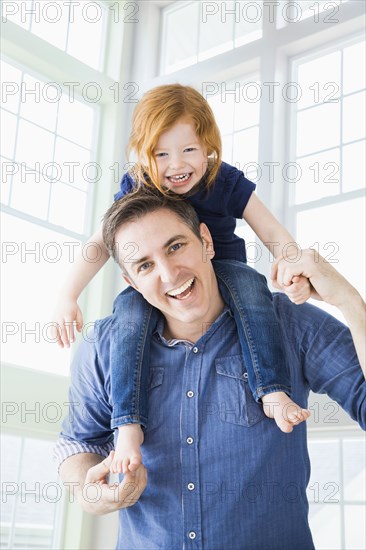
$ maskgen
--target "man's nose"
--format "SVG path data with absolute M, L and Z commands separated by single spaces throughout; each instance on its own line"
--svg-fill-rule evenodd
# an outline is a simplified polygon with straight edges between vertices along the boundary
M 177 280 L 178 268 L 173 262 L 167 259 L 167 260 L 161 262 L 159 266 L 159 276 L 162 283 L 165 283 L 169 285 L 174 285 L 174 284 Z

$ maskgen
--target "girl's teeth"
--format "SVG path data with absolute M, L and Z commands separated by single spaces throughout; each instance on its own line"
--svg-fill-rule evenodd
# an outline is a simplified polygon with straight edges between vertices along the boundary
M 181 182 L 187 180 L 189 176 L 189 174 L 181 174 L 183 175 L 175 176 L 170 176 L 169 179 L 174 182 Z

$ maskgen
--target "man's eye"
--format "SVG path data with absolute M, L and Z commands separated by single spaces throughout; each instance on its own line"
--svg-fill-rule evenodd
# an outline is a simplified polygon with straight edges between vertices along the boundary
M 181 248 L 184 245 L 181 243 L 177 243 L 175 244 L 170 247 L 170 251 L 174 252 L 175 251 Z
M 146 262 L 142 264 L 138 267 L 138 272 L 145 271 L 150 267 L 151 263 L 150 262 Z

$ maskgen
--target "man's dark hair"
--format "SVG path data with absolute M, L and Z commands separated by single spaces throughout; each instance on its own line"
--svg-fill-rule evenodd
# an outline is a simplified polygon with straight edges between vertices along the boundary
M 109 253 L 117 263 L 119 263 L 118 248 L 115 241 L 117 231 L 124 225 L 130 222 L 135 221 L 150 213 L 160 209 L 166 209 L 171 211 L 177 215 L 189 228 L 197 237 L 201 241 L 200 227 L 200 223 L 197 215 L 193 207 L 184 199 L 177 197 L 171 197 L 155 191 L 141 187 L 119 199 L 111 206 L 104 216 L 103 221 L 103 241 Z

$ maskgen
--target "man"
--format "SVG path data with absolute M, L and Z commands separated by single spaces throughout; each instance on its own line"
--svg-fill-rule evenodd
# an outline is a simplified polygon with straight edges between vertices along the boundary
M 106 216 L 108 246 L 119 261 L 125 278 L 153 305 L 162 312 L 161 321 L 151 342 L 150 369 L 149 419 L 143 446 L 143 463 L 134 476 L 127 474 L 118 486 L 109 486 L 107 480 L 112 457 L 113 433 L 110 427 L 110 387 L 109 354 L 112 335 L 110 317 L 96 323 L 96 338 L 80 346 L 74 362 L 69 401 L 75 404 L 72 416 L 65 420 L 58 446 L 61 479 L 74 486 L 79 503 L 88 513 L 101 514 L 120 510 L 120 526 L 117 549 L 188 548 L 254 550 L 308 550 L 314 547 L 308 524 L 306 490 L 309 474 L 305 423 L 297 426 L 291 434 L 283 434 L 254 400 L 249 389 L 233 316 L 222 300 L 211 260 L 214 254 L 210 233 L 204 224 L 200 225 L 191 207 L 185 203 L 166 199 L 140 191 L 114 204 Z M 286 347 L 295 401 L 305 407 L 309 390 L 330 394 L 361 426 L 366 427 L 366 385 L 348 329 L 323 311 L 307 304 L 296 306 L 280 293 L 274 300 Z M 287 284 L 296 275 L 307 275 L 317 293 L 344 312 L 353 332 L 361 362 L 365 360 L 362 354 L 363 303 L 359 295 L 332 267 L 310 251 L 295 264 L 277 262 L 273 274 L 279 284 Z M 184 300 L 174 299 L 174 290 L 194 279 Z M 95 484 L 96 498 L 88 498 L 89 484 Z

